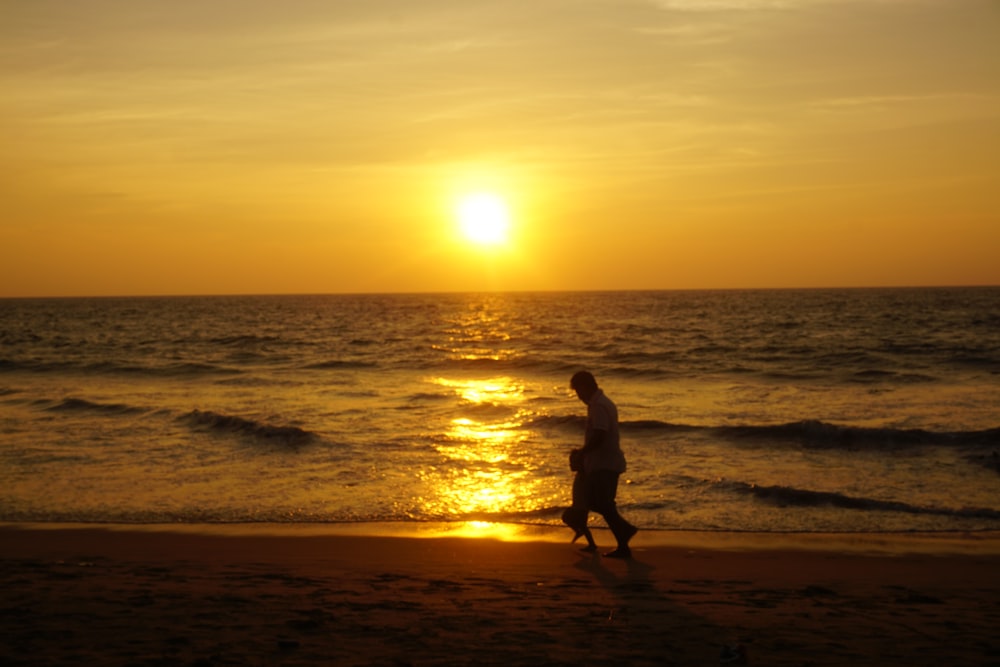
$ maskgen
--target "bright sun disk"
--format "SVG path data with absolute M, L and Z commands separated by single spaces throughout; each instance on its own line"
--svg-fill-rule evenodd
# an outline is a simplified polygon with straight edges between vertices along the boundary
M 482 245 L 498 245 L 507 242 L 510 223 L 510 214 L 505 201 L 500 197 L 492 193 L 474 193 L 462 197 L 457 206 L 457 215 L 464 237 L 471 242 Z

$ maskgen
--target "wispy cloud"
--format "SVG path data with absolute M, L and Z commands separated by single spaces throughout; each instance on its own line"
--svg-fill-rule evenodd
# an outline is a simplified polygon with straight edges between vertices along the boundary
M 911 105 L 925 105 L 929 103 L 944 103 L 967 104 L 970 110 L 980 105 L 984 108 L 988 106 L 994 111 L 1000 110 L 1000 93 L 993 95 L 950 92 L 946 93 L 915 95 L 874 95 L 828 98 L 814 101 L 810 103 L 811 107 L 821 110 L 855 110 L 869 108 L 878 108 L 899 107 Z
M 659 9 L 695 12 L 741 11 L 794 10 L 805 9 L 816 6 L 857 5 L 906 5 L 923 4 L 927 5 L 938 4 L 945 5 L 954 2 L 954 0 L 648 0 Z

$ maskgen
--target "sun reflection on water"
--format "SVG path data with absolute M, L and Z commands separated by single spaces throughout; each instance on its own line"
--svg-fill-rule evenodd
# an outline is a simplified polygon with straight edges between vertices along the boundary
M 523 402 L 525 388 L 523 383 L 508 377 L 486 379 L 469 379 L 455 380 L 444 378 L 434 378 L 431 382 L 453 390 L 464 400 L 474 404 L 515 404 Z
M 439 537 L 443 536 L 469 538 L 489 538 L 507 541 L 530 540 L 537 540 L 547 536 L 543 533 L 533 531 L 532 527 L 526 526 L 485 521 L 466 521 L 439 525 L 434 529 L 424 531 L 421 536 Z
M 493 302 L 489 304 L 471 304 L 468 311 L 448 319 L 443 330 L 444 338 L 439 342 L 432 345 L 432 349 L 443 353 L 452 360 L 469 361 L 508 361 L 516 359 L 523 354 L 513 342 L 516 330 L 523 327 L 510 322 L 503 305 Z
M 426 511 L 444 516 L 462 516 L 472 519 L 479 517 L 507 517 L 534 509 L 528 500 L 539 481 L 533 481 L 531 473 L 540 465 L 537 455 L 531 451 L 528 432 L 524 427 L 532 413 L 525 408 L 525 386 L 515 378 L 503 377 L 486 379 L 461 379 L 433 378 L 432 382 L 455 392 L 461 399 L 459 414 L 451 417 L 435 447 L 444 458 L 441 464 L 425 471 L 422 475 L 430 490 L 428 496 L 423 499 Z M 492 521 L 478 521 L 486 525 L 492 525 Z

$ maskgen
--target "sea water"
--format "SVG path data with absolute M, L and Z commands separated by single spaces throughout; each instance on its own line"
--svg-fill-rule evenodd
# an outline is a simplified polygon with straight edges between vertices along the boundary
M 628 468 L 619 489 L 622 514 L 644 530 L 775 531 L 974 531 L 1000 528 L 1000 288 L 906 289 L 35 299 L 0 300 L 0 521 L 182 523 L 488 522 L 555 525 L 570 499 L 569 449 L 582 443 L 585 407 L 567 387 L 572 372 L 589 368 L 618 407 Z

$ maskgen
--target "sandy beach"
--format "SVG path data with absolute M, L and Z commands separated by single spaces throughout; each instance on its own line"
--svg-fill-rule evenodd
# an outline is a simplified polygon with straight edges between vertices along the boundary
M 581 554 L 562 531 L 510 540 L 433 535 L 362 534 L 340 531 L 198 530 L 20 525 L 0 525 L 0 661 L 5 665 L 694 665 L 1000 665 L 1000 541 L 993 535 L 950 539 L 756 536 L 638 535 L 631 562 Z M 598 541 L 607 544 L 608 534 L 597 530 Z

